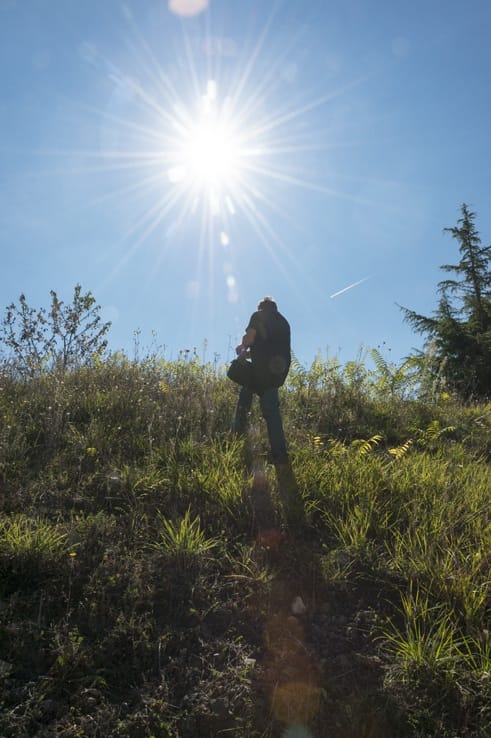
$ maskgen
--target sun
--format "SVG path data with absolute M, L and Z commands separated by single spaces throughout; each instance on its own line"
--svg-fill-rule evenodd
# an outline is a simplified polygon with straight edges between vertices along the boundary
M 220 107 L 217 97 L 217 87 L 215 81 L 208 81 L 206 94 L 200 100 L 197 112 L 181 111 L 177 138 L 174 144 L 173 164 L 167 168 L 167 174 L 171 183 L 181 183 L 198 196 L 203 196 L 210 202 L 214 202 L 213 209 L 219 209 L 222 200 L 236 189 L 245 175 L 245 163 L 248 152 L 244 144 L 244 138 L 239 129 L 238 120 L 226 105 Z
M 240 150 L 229 129 L 224 125 L 212 120 L 204 120 L 190 133 L 186 156 L 191 175 L 196 182 L 204 184 L 221 187 L 234 178 L 234 174 L 239 167 L 240 155 Z
M 187 140 L 185 144 L 185 154 L 192 177 L 199 183 L 221 187 L 233 179 L 240 169 L 241 151 L 240 135 L 236 129 L 236 125 L 225 109 L 219 109 L 217 102 L 217 84 L 213 81 L 208 81 L 207 90 L 201 101 L 201 110 L 197 122 L 187 133 Z
M 334 94 L 330 91 L 315 97 L 282 73 L 284 57 L 269 57 L 266 47 L 269 23 L 247 55 L 224 53 L 196 45 L 185 35 L 174 65 L 163 65 L 157 53 L 133 26 L 128 39 L 130 53 L 122 69 L 90 47 L 89 61 L 103 73 L 109 71 L 114 90 L 106 109 L 102 111 L 99 136 L 103 147 L 85 155 L 96 160 L 86 171 L 110 172 L 112 185 L 99 196 L 97 204 L 115 200 L 127 204 L 124 254 L 118 262 L 118 270 L 148 241 L 155 245 L 159 265 L 180 240 L 192 233 L 197 253 L 197 284 L 203 282 L 201 271 L 208 267 L 209 284 L 214 283 L 216 259 L 222 258 L 228 299 L 236 302 L 239 287 L 232 267 L 246 230 L 291 284 L 303 266 L 302 257 L 287 246 L 283 234 L 297 226 L 290 198 L 291 188 L 333 196 L 334 191 L 318 180 L 317 152 L 326 145 L 323 129 L 313 127 L 307 115 L 329 102 Z

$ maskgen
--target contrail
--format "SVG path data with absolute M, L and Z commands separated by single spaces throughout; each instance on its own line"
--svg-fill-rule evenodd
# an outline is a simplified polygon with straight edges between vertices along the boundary
M 370 279 L 370 276 L 368 276 L 364 278 L 330 295 L 331 299 L 336 297 L 344 293 Z

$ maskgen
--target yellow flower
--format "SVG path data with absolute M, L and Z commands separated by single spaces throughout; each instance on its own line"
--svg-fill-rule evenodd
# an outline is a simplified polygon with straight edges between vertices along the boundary
M 167 384 L 163 381 L 160 381 L 159 383 L 159 387 L 160 391 L 164 394 L 168 392 L 168 388 Z
M 92 457 L 97 455 L 97 449 L 93 447 L 88 447 L 87 449 L 86 447 L 86 452 L 87 456 L 92 456 Z

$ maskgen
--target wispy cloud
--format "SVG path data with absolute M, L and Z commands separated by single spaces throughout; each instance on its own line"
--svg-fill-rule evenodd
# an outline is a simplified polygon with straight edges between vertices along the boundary
M 330 295 L 331 299 L 336 297 L 360 285 L 372 277 L 368 276 L 356 282 L 351 284 L 344 288 Z

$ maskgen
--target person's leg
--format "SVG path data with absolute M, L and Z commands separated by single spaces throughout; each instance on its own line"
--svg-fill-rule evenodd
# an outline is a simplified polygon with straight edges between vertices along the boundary
M 280 409 L 279 397 L 277 388 L 271 388 L 263 392 L 260 397 L 261 412 L 266 422 L 271 450 L 272 459 L 274 464 L 282 464 L 288 462 L 288 457 Z
M 239 435 L 243 435 L 246 433 L 248 424 L 248 416 L 251 409 L 254 391 L 247 387 L 241 387 L 237 404 L 234 420 L 232 426 L 232 431 Z

